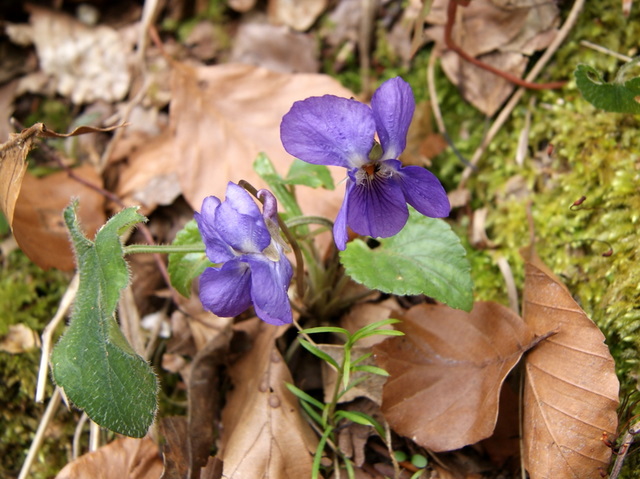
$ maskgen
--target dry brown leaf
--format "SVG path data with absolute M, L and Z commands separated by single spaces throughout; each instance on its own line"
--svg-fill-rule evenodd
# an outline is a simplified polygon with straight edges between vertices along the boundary
M 71 98 L 74 103 L 82 103 L 103 100 L 109 102 L 121 100 L 129 90 L 130 79 L 127 54 L 131 48 L 117 31 L 104 25 L 88 26 L 69 15 L 29 4 L 30 20 L 30 28 L 22 28 L 15 26 L 7 31 L 11 37 L 21 35 L 20 41 L 30 40 L 35 44 L 39 59 L 41 70 L 48 75 L 58 93 Z
M 67 229 L 64 223 L 62 212 L 70 203 L 72 198 L 79 198 L 79 218 L 89 238 L 103 225 L 106 220 L 104 209 L 105 198 L 98 192 L 81 184 L 68 176 L 66 172 L 61 171 L 38 179 L 30 174 L 25 175 L 15 212 L 13 227 L 13 233 L 20 248 L 31 260 L 43 269 L 54 267 L 61 270 L 72 270 L 75 264 Z M 102 187 L 102 180 L 91 165 L 83 165 L 73 170 L 76 175 L 98 186 Z
M 239 12 L 246 12 L 252 9 L 256 5 L 256 0 L 228 0 L 229 7 Z
M 97 479 L 157 479 L 162 475 L 163 464 L 156 444 L 149 438 L 136 439 L 132 438 L 120 438 L 94 452 L 83 455 L 76 460 L 66 465 L 57 475 L 55 479 L 84 479 L 88 478 Z
M 311 477 L 312 456 L 318 441 L 299 411 L 298 399 L 285 387 L 285 382 L 294 382 L 282 357 L 276 349 L 274 339 L 284 331 L 277 327 L 266 324 L 255 318 L 250 325 L 256 328 L 255 341 L 251 349 L 229 369 L 234 388 L 227 397 L 227 403 L 222 415 L 223 431 L 220 455 L 224 463 L 224 477 L 229 479 L 248 478 L 292 479 Z
M 292 31 L 284 25 L 280 26 L 259 23 L 252 21 L 241 25 L 235 37 L 230 61 L 249 64 L 263 67 L 273 71 L 287 73 L 295 72 L 314 73 L 319 70 L 319 62 L 317 56 L 317 40 L 310 35 Z M 296 45 L 295 50 L 290 47 Z
M 554 38 L 558 21 L 558 8 L 555 2 L 520 2 L 512 8 L 497 5 L 493 0 L 473 0 L 468 6 L 459 8 L 453 30 L 452 39 L 462 50 L 486 63 L 517 76 L 521 77 L 530 56 L 534 51 L 546 48 Z M 514 89 L 513 84 L 489 72 L 460 59 L 455 52 L 445 51 L 442 61 L 443 69 L 450 80 L 460 88 L 465 98 L 485 114 L 492 116 Z M 446 22 L 446 10 L 450 0 L 435 0 L 426 21 L 436 26 L 427 30 L 427 36 L 438 43 L 439 48 L 446 50 L 444 43 L 444 26 Z
M 225 332 L 218 335 L 210 340 L 203 349 L 199 351 L 193 360 L 188 385 L 188 434 L 186 439 L 188 440 L 189 477 L 195 479 L 200 476 L 200 470 L 206 466 L 209 459 L 211 449 L 218 432 L 214 425 L 219 424 L 221 404 L 221 383 L 219 371 L 221 367 L 225 362 L 231 336 L 230 326 Z
M 0 351 L 15 354 L 22 353 L 26 351 L 40 346 L 40 339 L 37 333 L 23 323 L 10 325 L 7 334 L 0 338 Z
M 328 0 L 307 0 L 303 1 L 291 0 L 269 0 L 268 7 L 269 21 L 274 24 L 283 24 L 288 26 L 297 31 L 305 31 L 309 29 L 326 8 L 328 4 Z
M 486 438 L 493 432 L 497 420 L 499 393 L 504 379 L 530 345 L 533 335 L 519 317 L 509 309 L 496 303 L 478 302 L 470 313 L 439 305 L 420 304 L 410 309 L 396 327 L 406 335 L 390 339 L 374 347 L 378 364 L 391 374 L 383 389 L 382 413 L 392 429 L 426 448 L 436 451 L 454 450 Z
M 163 470 L 161 479 L 181 479 L 186 477 L 189 469 L 189 457 L 187 443 L 187 417 L 168 417 L 162 418 L 159 422 L 159 427 L 163 440 L 161 444 L 161 448 L 163 459 Z
M 386 379 L 385 377 L 364 372 L 359 371 L 352 374 L 350 380 L 351 382 L 367 378 L 367 379 L 350 389 L 339 398 L 339 403 L 349 402 L 359 397 L 364 397 L 369 399 L 376 404 L 380 405 L 382 401 L 382 388 Z M 332 399 L 336 384 L 337 373 L 328 363 L 324 362 L 321 364 L 322 372 L 324 395 L 324 399 L 328 404 Z M 318 348 L 330 356 L 340 365 L 344 359 L 344 345 L 322 344 L 317 344 Z M 355 360 L 366 354 L 371 352 L 371 347 L 364 347 L 354 346 L 352 349 L 352 360 Z M 375 366 L 375 361 L 371 356 L 358 364 L 360 365 Z
M 210 67 L 191 68 L 183 65 L 175 69 L 173 77 L 173 99 L 171 105 L 171 123 L 175 133 L 175 158 L 182 191 L 188 203 L 196 210 L 200 210 L 203 199 L 211 194 L 223 198 L 228 180 L 235 182 L 245 179 L 257 187 L 267 187 L 253 170 L 252 165 L 259 152 L 265 152 L 282 175 L 286 175 L 293 160 L 285 151 L 280 140 L 280 125 L 282 116 L 291 108 L 293 102 L 314 95 L 332 94 L 345 97 L 354 96 L 335 80 L 325 75 L 311 74 L 283 74 L 248 65 L 224 64 Z M 333 191 L 318 192 L 310 188 L 301 187 L 297 191 L 302 210 L 307 214 L 335 218 L 345 190 L 339 186 Z M 344 169 L 333 167 L 334 178 L 338 181 L 344 178 Z
M 19 133 L 11 133 L 8 140 L 0 145 L 0 210 L 5 216 L 10 226 L 12 226 L 16 202 L 20 193 L 23 178 L 27 168 L 27 156 L 30 150 L 35 147 L 35 141 L 37 137 L 50 138 L 65 138 L 90 133 L 111 131 L 125 125 L 120 125 L 104 129 L 85 126 L 82 126 L 67 134 L 59 134 L 49 129 L 42 123 L 37 123 Z
M 178 162 L 175 158 L 173 139 L 165 133 L 149 141 L 139 149 L 135 151 L 129 156 L 127 165 L 118 175 L 118 182 L 115 193 L 120 197 L 125 204 L 141 205 L 141 214 L 150 214 L 158 205 L 170 205 L 181 193 L 177 170 Z
M 462 59 L 454 52 L 445 52 L 442 58 L 442 68 L 451 82 L 459 87 L 464 97 L 477 108 L 488 116 L 495 114 L 515 88 L 513 83 L 507 80 Z M 494 52 L 480 56 L 479 59 L 485 63 L 518 77 L 522 76 L 528 62 L 527 58 L 518 53 L 508 52 Z
M 615 373 L 613 358 L 604 342 L 604 335 L 575 302 L 568 290 L 539 259 L 532 247 L 522 251 L 525 259 L 524 319 L 536 334 L 543 334 L 554 329 L 559 332 L 541 343 L 527 355 L 525 366 L 526 372 L 524 395 L 524 460 L 531 479 L 549 478 L 560 479 L 598 479 L 606 472 L 612 450 L 601 440 L 604 431 L 611 437 L 616 433 L 619 383 Z
M 27 168 L 26 158 L 36 138 L 35 133 L 30 131 L 27 135 L 23 133 L 17 134 L 11 133 L 8 141 L 0 145 L 0 208 L 10 226 L 13 224 L 13 220 L 16 202 L 22 185 L 22 181 Z

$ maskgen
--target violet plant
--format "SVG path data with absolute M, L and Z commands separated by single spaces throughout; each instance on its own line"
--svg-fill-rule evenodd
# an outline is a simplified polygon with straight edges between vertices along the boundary
M 324 405 L 293 389 L 309 411 L 316 407 L 325 443 L 340 420 L 360 420 L 381 430 L 372 418 L 343 413 L 335 408 L 343 390 L 349 389 L 351 373 L 358 370 L 381 375 L 384 371 L 350 360 L 351 348 L 357 339 L 372 334 L 392 334 L 375 324 L 352 335 L 334 324 L 341 314 L 359 298 L 348 296 L 344 287 L 352 280 L 374 290 L 397 295 L 424 294 L 455 307 L 470 311 L 473 299 L 469 264 L 459 238 L 441 218 L 449 215 L 450 206 L 444 188 L 433 174 L 419 166 L 403 166 L 398 158 L 406 145 L 406 137 L 415 107 L 412 90 L 405 81 L 397 77 L 382 84 L 373 97 L 371 107 L 353 100 L 331 96 L 315 97 L 296 102 L 282 120 L 281 135 L 285 150 L 304 162 L 296 161 L 286 177 L 280 176 L 263 154 L 253 166 L 270 188 L 258 191 L 244 181 L 228 184 L 224 200 L 210 195 L 171 245 L 122 245 L 121 235 L 136 223 L 147 220 L 130 207 L 115 215 L 91 242 L 81 234 L 73 206 L 64 213 L 78 259 L 80 286 L 70 326 L 52 353 L 53 376 L 70 401 L 80 407 L 101 426 L 129 436 L 142 437 L 154 420 L 157 382 L 150 365 L 134 352 L 117 328 L 115 309 L 120 292 L 130 281 L 124 254 L 158 252 L 169 253 L 169 274 L 174 289 L 185 296 L 191 295 L 193 281 L 199 278 L 197 291 L 204 308 L 219 316 L 235 317 L 252 308 L 260 319 L 272 325 L 287 325 L 293 321 L 292 309 L 296 310 L 306 338 L 296 343 L 331 364 L 307 333 L 332 333 L 346 336 L 344 362 L 333 364 L 343 381 L 330 404 Z M 345 198 L 335 220 L 304 215 L 295 199 L 297 187 L 334 188 L 326 164 L 347 168 Z M 328 252 L 319 251 L 315 236 L 332 230 L 335 243 Z M 358 235 L 376 238 L 375 246 L 360 237 L 349 241 L 348 227 Z M 132 385 L 114 395 L 110 387 L 114 382 Z M 98 376 L 106 379 L 97 385 L 88 379 Z M 277 202 L 285 210 L 278 213 Z M 287 256 L 296 258 L 293 266 Z

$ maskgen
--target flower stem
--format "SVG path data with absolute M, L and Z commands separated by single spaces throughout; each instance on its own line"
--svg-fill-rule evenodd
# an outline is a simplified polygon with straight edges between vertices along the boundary
M 304 260 L 299 246 L 295 238 L 287 227 L 287 226 L 280 216 L 278 214 L 278 223 L 293 251 L 296 261 L 296 288 L 298 297 L 302 300 L 304 297 L 305 288 L 304 287 Z M 237 184 L 246 190 L 256 198 L 263 204 L 264 204 L 262 199 L 258 197 L 258 191 L 255 187 L 245 180 L 240 180 Z
M 333 230 L 333 222 L 326 218 L 317 216 L 296 216 L 285 221 L 288 228 L 291 228 L 303 225 L 315 224 L 323 226 Z
M 204 245 L 185 245 L 179 246 L 175 245 L 158 245 L 136 244 L 123 247 L 123 249 L 125 254 L 152 253 L 204 253 L 205 249 Z

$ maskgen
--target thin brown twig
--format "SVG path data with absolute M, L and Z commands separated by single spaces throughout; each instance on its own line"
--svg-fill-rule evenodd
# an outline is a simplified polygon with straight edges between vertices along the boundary
M 455 21 L 458 4 L 464 6 L 468 6 L 470 0 L 450 0 L 448 4 L 447 13 L 447 20 L 444 31 L 444 37 L 445 45 L 451 50 L 457 53 L 460 57 L 476 66 L 492 73 L 512 83 L 524 88 L 540 90 L 547 89 L 554 89 L 563 87 L 566 83 L 565 81 L 552 82 L 539 84 L 528 81 L 481 61 L 466 52 L 453 41 L 452 34 Z
M 520 87 L 512 96 L 493 123 L 470 161 L 471 165 L 463 171 L 458 188 L 464 188 L 475 167 L 489 145 L 511 114 L 511 113 L 524 94 L 527 89 Z M 586 0 L 575 0 L 571 10 L 564 23 L 551 43 L 525 78 L 526 81 L 533 81 L 564 41 L 576 22 L 578 17 L 584 6 Z
M 620 447 L 617 452 L 616 459 L 610 475 L 610 479 L 617 479 L 622 469 L 624 461 L 635 438 L 640 432 L 640 420 L 631 426 L 626 432 Z

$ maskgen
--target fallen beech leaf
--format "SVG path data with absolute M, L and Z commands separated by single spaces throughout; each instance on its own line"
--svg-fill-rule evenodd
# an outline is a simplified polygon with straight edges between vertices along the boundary
M 533 335 L 520 318 L 509 309 L 497 303 L 477 302 L 470 314 L 441 305 L 420 304 L 410 309 L 396 327 L 404 332 L 405 336 L 393 338 L 373 347 L 378 364 L 391 375 L 383 388 L 382 412 L 392 429 L 426 448 L 436 451 L 454 450 L 479 441 L 491 435 L 496 423 L 500 390 L 505 377 L 532 343 Z
M 315 95 L 332 94 L 348 98 L 354 95 L 327 75 L 311 74 L 282 74 L 249 65 L 223 64 L 214 66 L 194 68 L 182 65 L 174 70 L 172 81 L 171 125 L 175 132 L 175 159 L 181 187 L 186 200 L 198 212 L 205 197 L 213 194 L 223 198 L 228 181 L 247 180 L 258 188 L 266 186 L 251 167 L 259 152 L 265 152 L 281 175 L 285 176 L 293 161 L 293 157 L 285 152 L 280 140 L 280 125 L 282 117 L 291 107 L 293 102 Z M 335 218 L 344 195 L 344 188 L 321 192 L 300 186 L 297 190 L 297 197 L 305 214 Z M 345 173 L 340 168 L 333 167 L 334 179 L 342 180 Z
M 302 31 L 309 29 L 328 5 L 328 0 L 306 0 L 302 2 L 294 0 L 270 0 L 268 6 L 269 21 L 274 24 L 284 24 L 295 30 Z
M 173 140 L 170 135 L 164 134 L 152 139 L 130 154 L 127 161 L 127 166 L 118 173 L 118 182 L 115 193 L 128 205 L 141 205 L 141 214 L 148 215 L 160 205 L 171 205 L 181 193 L 177 170 L 177 164 L 174 154 L 174 147 Z
M 106 220 L 104 212 L 104 197 L 98 192 L 81 184 L 68 176 L 66 172 L 61 171 L 41 178 L 37 178 L 29 174 L 25 176 L 15 212 L 13 232 L 19 247 L 31 260 L 43 269 L 56 268 L 62 270 L 72 270 L 75 264 L 68 232 L 63 220 L 62 212 L 69 204 L 72 198 L 78 198 L 80 202 L 79 217 L 87 234 L 91 237 Z M 73 170 L 76 175 L 98 186 L 102 186 L 102 180 L 91 165 L 83 165 Z
M 318 441 L 309 425 L 301 416 L 297 398 L 286 388 L 285 383 L 293 381 L 285 363 L 275 346 L 275 339 L 283 331 L 277 327 L 266 324 L 255 318 L 250 326 L 256 326 L 255 342 L 250 350 L 229 369 L 234 388 L 227 397 L 227 403 L 222 415 L 222 441 L 220 455 L 224 463 L 223 477 L 231 479 L 248 478 L 290 479 L 311 477 L 312 456 Z
M 547 478 L 562 479 L 566 478 L 597 479 L 607 470 L 612 451 L 601 439 L 604 431 L 611 437 L 616 432 L 619 383 L 615 373 L 613 358 L 604 342 L 604 335 L 575 302 L 568 290 L 539 259 L 533 248 L 526 248 L 522 254 L 526 261 L 523 314 L 525 321 L 537 335 L 558 329 L 557 333 L 542 342 L 527 355 L 525 365 L 526 372 L 524 394 L 524 460 L 531 479 Z
M 96 451 L 86 454 L 65 466 L 57 475 L 55 479 L 83 479 L 88 478 L 111 479 L 157 479 L 161 476 L 163 467 L 158 448 L 154 442 L 148 438 L 139 439 L 129 438 L 120 438 L 100 448 Z

